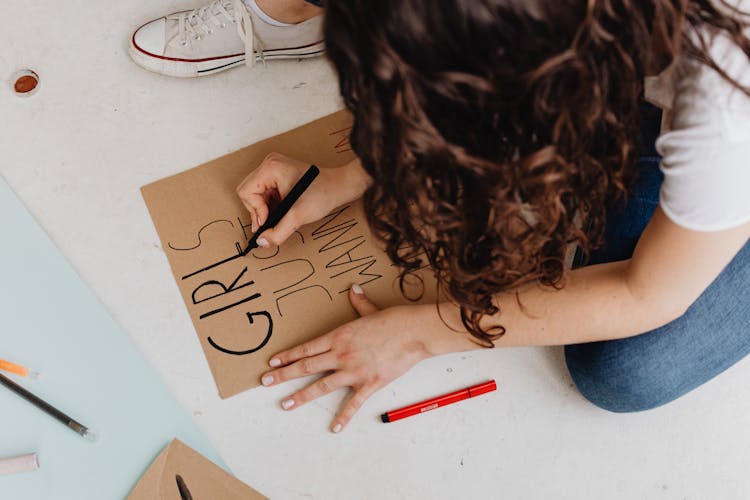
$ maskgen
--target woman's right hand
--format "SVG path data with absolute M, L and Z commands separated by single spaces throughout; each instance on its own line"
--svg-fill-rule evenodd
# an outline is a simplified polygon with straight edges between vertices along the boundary
M 257 240 L 259 246 L 266 247 L 283 243 L 301 226 L 321 219 L 335 208 L 359 197 L 369 185 L 370 180 L 357 159 L 352 162 L 339 168 L 321 168 L 319 175 L 276 226 L 263 232 Z M 267 220 L 274 203 L 285 197 L 311 164 L 290 158 L 278 153 L 270 153 L 262 163 L 245 178 L 236 190 L 242 202 L 250 213 L 253 233 Z

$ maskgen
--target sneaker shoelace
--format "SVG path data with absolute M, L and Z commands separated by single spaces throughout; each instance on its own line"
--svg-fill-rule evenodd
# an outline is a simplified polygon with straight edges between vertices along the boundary
M 255 33 L 252 19 L 242 0 L 215 0 L 208 4 L 190 11 L 177 13 L 167 17 L 169 19 L 178 21 L 178 34 L 181 38 L 180 45 L 186 45 L 212 34 L 215 28 L 225 29 L 228 21 L 236 25 L 238 34 L 243 41 L 245 48 L 245 64 L 251 67 L 255 65 L 255 55 L 253 51 L 257 51 L 261 60 L 265 65 L 264 45 Z

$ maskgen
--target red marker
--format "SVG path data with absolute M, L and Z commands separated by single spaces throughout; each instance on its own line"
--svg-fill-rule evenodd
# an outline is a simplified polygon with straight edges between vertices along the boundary
M 381 415 L 381 419 L 385 423 L 393 422 L 407 417 L 423 413 L 444 406 L 483 394 L 497 390 L 496 382 L 492 380 L 487 382 L 466 388 L 447 394 L 402 408 L 385 413 Z

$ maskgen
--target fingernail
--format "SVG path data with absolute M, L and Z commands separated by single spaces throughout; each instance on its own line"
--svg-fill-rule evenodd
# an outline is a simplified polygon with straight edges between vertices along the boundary
M 273 358 L 269 361 L 269 365 L 272 367 L 277 367 L 281 365 L 281 360 L 278 358 Z
M 294 406 L 295 402 L 292 399 L 288 399 L 284 401 L 283 400 L 282 405 L 283 409 L 287 410 Z
M 258 246 L 264 248 L 266 248 L 270 246 L 270 245 L 267 239 L 263 238 L 259 238 L 257 241 Z
M 353 284 L 351 288 L 354 293 L 358 295 L 362 295 L 364 294 L 364 290 L 362 288 L 359 284 Z
M 260 217 L 257 214 L 256 217 L 256 221 L 259 228 L 262 224 Z
M 267 386 L 272 384 L 274 380 L 274 377 L 271 375 L 266 375 L 264 376 L 263 376 L 261 381 L 264 386 Z
M 254 220 L 251 224 L 251 232 L 255 233 L 256 231 L 257 233 L 258 226 L 256 222 Z
M 342 429 L 342 425 L 339 423 L 337 423 L 332 429 L 334 433 L 339 433 Z

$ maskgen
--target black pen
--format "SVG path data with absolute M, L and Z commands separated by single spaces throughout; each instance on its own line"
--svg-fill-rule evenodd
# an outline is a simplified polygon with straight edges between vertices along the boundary
M 242 255 L 246 255 L 254 248 L 258 247 L 257 240 L 260 234 L 269 229 L 273 228 L 287 213 L 292 206 L 302 194 L 310 185 L 320 172 L 316 165 L 311 165 L 305 173 L 276 208 L 269 216 L 267 221 L 258 229 L 250 240 Z
M 89 441 L 96 441 L 96 435 L 88 428 L 25 389 L 4 375 L 0 374 L 0 384 L 6 387 L 16 394 L 45 412 Z

